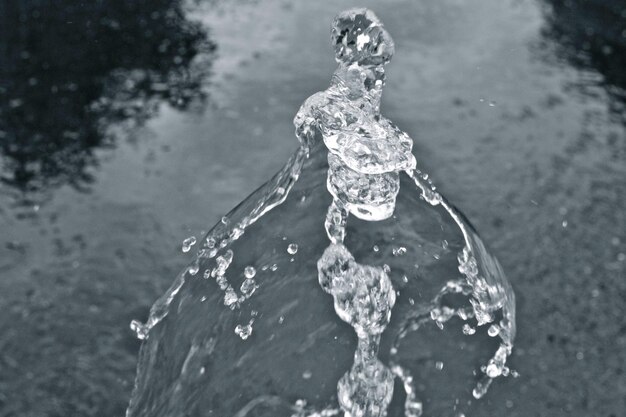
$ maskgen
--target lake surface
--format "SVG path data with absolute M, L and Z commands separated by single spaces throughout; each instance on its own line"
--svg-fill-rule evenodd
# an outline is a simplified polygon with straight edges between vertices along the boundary
M 123 415 L 132 390 L 139 344 L 129 327 L 131 319 L 145 319 L 150 306 L 192 256 L 180 253 L 182 239 L 199 235 L 278 170 L 297 147 L 291 120 L 304 99 L 327 86 L 335 65 L 329 42 L 329 25 L 336 12 L 357 5 L 374 9 L 396 41 L 396 54 L 388 68 L 382 112 L 413 137 L 418 164 L 431 174 L 439 189 L 469 217 L 500 260 L 516 292 L 518 337 L 510 364 L 521 376 L 496 381 L 482 402 L 496 416 L 620 416 L 626 408 L 626 325 L 624 321 L 626 292 L 626 8 L 617 2 L 500 0 L 389 1 L 383 6 L 374 2 L 200 1 L 182 4 L 174 0 L 114 1 L 106 5 L 75 2 L 23 1 L 0 6 L 0 309 L 0 416 L 82 416 Z

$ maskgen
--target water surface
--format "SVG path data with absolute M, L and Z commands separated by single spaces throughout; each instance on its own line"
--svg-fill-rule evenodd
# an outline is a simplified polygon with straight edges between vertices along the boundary
M 396 40 L 396 55 L 388 70 L 382 111 L 415 139 L 414 154 L 442 191 L 468 215 L 500 260 L 518 296 L 518 339 L 510 364 L 522 377 L 498 381 L 484 400 L 486 408 L 501 416 L 619 416 L 626 407 L 626 329 L 624 322 L 626 243 L 626 140 L 624 114 L 625 13 L 616 3 L 509 0 L 419 2 L 391 0 L 383 7 L 372 2 L 285 2 L 265 0 L 228 3 L 195 1 L 192 5 L 163 0 L 130 6 L 120 0 L 101 7 L 73 2 L 24 2 L 0 5 L 0 214 L 1 240 L 0 325 L 0 416 L 122 415 L 130 395 L 139 345 L 127 324 L 134 318 L 145 318 L 150 304 L 168 285 L 188 257 L 180 252 L 180 242 L 190 234 L 199 235 L 282 166 L 297 145 L 290 121 L 303 99 L 326 87 L 334 65 L 328 39 L 330 21 L 337 11 L 360 4 L 374 9 Z

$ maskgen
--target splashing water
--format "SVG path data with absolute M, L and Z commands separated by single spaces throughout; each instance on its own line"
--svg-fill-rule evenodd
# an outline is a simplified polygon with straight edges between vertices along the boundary
M 131 326 L 143 343 L 135 388 L 127 416 L 207 415 L 289 417 L 320 416 L 383 417 L 391 414 L 418 417 L 426 410 L 419 397 L 428 393 L 414 383 L 417 374 L 425 387 L 454 371 L 459 375 L 431 394 L 431 406 L 443 407 L 452 396 L 455 412 L 472 371 L 480 372 L 472 393 L 475 400 L 483 396 L 494 378 L 514 374 L 506 365 L 515 337 L 515 296 L 499 265 L 461 213 L 437 192 L 429 175 L 416 168 L 412 139 L 380 114 L 380 101 L 385 79 L 384 67 L 394 54 L 394 42 L 377 17 L 367 9 L 353 9 L 338 14 L 332 26 L 332 40 L 338 65 L 329 88 L 306 99 L 294 120 L 300 147 L 283 170 L 226 216 L 203 238 L 195 261 L 179 275 L 166 294 L 155 303 L 145 324 L 134 321 Z M 458 337 L 477 341 L 474 358 L 454 350 L 460 343 Z M 414 359 L 421 352 L 432 352 L 432 375 Z M 499 340 L 491 358 L 482 356 L 484 350 L 494 348 L 491 340 Z M 434 333 L 459 327 L 443 339 Z M 396 377 L 405 393 L 393 393 Z M 194 242 L 186 240 L 182 249 L 191 248 Z M 285 235 L 292 239 L 285 252 Z

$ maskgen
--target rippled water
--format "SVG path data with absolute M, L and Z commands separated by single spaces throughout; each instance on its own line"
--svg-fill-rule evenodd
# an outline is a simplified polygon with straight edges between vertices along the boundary
M 158 17 L 176 3 L 162 1 L 141 19 L 121 18 L 141 13 L 116 3 L 101 11 L 75 5 L 62 10 L 42 2 L 0 7 L 0 128 L 2 179 L 0 269 L 2 273 L 0 335 L 0 415 L 122 415 L 132 388 L 138 345 L 127 325 L 132 318 L 145 317 L 152 301 L 161 294 L 187 259 L 180 252 L 180 241 L 192 234 L 198 236 L 278 169 L 296 147 L 290 122 L 303 97 L 326 87 L 333 63 L 327 52 L 328 22 L 337 11 L 356 4 L 351 2 L 303 4 L 269 1 L 190 5 L 163 21 Z M 364 2 L 378 13 L 396 40 L 397 57 L 389 67 L 383 111 L 415 139 L 414 154 L 445 194 L 468 214 L 501 260 L 519 299 L 517 349 L 509 362 L 522 376 L 494 385 L 484 406 L 497 415 L 619 415 L 626 406 L 624 305 L 626 243 L 624 210 L 626 150 L 624 128 L 624 13 L 618 4 L 480 0 L 476 2 L 446 0 L 438 3 L 391 2 L 385 8 Z M 94 14 L 100 23 L 87 40 L 76 36 Z M 190 52 L 173 52 L 163 45 L 165 59 L 153 61 L 166 39 Z M 189 104 L 168 97 L 197 92 L 200 84 L 207 97 L 190 97 Z M 40 39 L 69 48 L 58 55 Z M 177 91 L 179 72 L 191 82 Z M 55 28 L 55 38 L 43 36 L 46 27 Z M 63 96 L 46 94 L 56 86 Z

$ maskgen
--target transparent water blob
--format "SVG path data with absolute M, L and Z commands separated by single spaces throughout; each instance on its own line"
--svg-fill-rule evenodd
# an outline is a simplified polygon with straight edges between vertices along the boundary
M 394 41 L 369 9 L 351 9 L 340 14 L 334 21 L 331 35 L 338 65 L 329 88 L 306 99 L 293 121 L 301 145 L 282 170 L 221 220 L 198 244 L 197 259 L 177 277 L 169 290 L 154 304 L 146 323 L 132 322 L 132 327 L 143 341 L 135 386 L 127 416 L 293 416 L 416 417 L 424 413 L 461 414 L 485 394 L 493 379 L 513 373 L 506 365 L 515 337 L 515 296 L 498 262 L 460 212 L 436 191 L 427 174 L 418 169 L 410 137 L 380 114 L 380 100 L 385 78 L 384 68 L 394 53 Z

